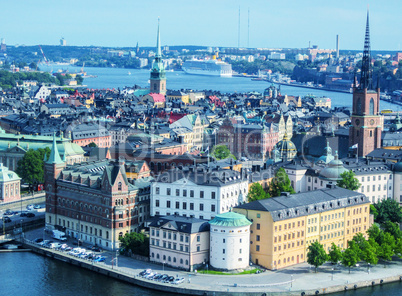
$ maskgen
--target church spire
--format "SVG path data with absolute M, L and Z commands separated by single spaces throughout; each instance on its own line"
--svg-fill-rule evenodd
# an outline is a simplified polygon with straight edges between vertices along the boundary
M 162 57 L 160 43 L 160 20 L 158 17 L 158 23 L 157 38 L 157 42 L 156 46 L 157 48 L 156 57 L 162 58 L 160 57 Z
M 371 89 L 372 87 L 372 80 L 371 65 L 370 44 L 369 20 L 369 11 L 367 11 L 366 31 L 365 36 L 364 49 L 362 61 L 361 77 L 360 82 L 360 89 Z
M 57 146 L 56 141 L 56 137 L 54 132 L 53 137 L 53 142 L 51 152 L 49 157 L 46 163 L 51 164 L 59 164 L 63 163 L 63 162 L 60 156 Z

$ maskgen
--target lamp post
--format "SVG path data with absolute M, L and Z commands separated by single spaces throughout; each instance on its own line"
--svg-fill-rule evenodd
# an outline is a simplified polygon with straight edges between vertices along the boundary
M 370 263 L 368 263 L 368 274 L 370 274 Z
M 291 275 L 291 287 L 292 289 L 293 279 L 293 275 Z
M 164 274 L 164 269 L 165 261 L 162 262 L 163 266 L 163 272 Z
M 331 279 L 333 282 L 334 269 L 333 267 L 332 269 L 332 279 Z

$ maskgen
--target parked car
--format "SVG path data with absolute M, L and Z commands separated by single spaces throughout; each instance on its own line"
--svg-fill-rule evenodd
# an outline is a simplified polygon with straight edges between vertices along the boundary
M 27 205 L 26 209 L 29 211 L 33 210 L 34 209 L 34 205 L 30 204 L 32 205 Z
M 145 269 L 147 270 L 144 270 L 138 274 L 141 276 L 144 276 L 152 272 L 152 270 L 150 269 Z
M 94 258 L 94 262 L 104 262 L 106 259 L 104 256 L 98 255 Z
M 41 240 L 43 241 L 39 242 L 39 245 L 44 246 L 50 242 L 49 240 Z
M 156 274 L 153 272 L 150 273 L 144 276 L 145 279 L 152 279 L 152 277 Z
M 61 251 L 65 251 L 66 249 L 66 248 L 70 247 L 66 244 L 62 244 L 60 248 Z
M 49 246 L 49 248 L 54 249 L 59 249 L 62 245 L 62 244 L 55 242 L 56 243 L 51 243 Z
M 161 274 L 157 274 L 156 277 L 155 275 L 153 279 L 158 281 L 164 276 Z
M 35 217 L 35 214 L 33 213 L 28 213 L 27 212 L 26 217 L 30 218 Z
M 97 252 L 102 252 L 102 249 L 100 247 L 96 246 L 92 246 L 91 249 L 92 251 Z
M 175 278 L 174 276 L 168 276 L 170 277 L 166 279 L 165 282 L 172 282 L 176 279 Z
M 184 278 L 183 277 L 181 278 L 177 278 L 171 283 L 174 284 L 178 284 L 176 285 L 183 283 L 184 282 Z
M 25 212 L 21 212 L 20 215 L 20 217 L 26 217 L 27 215 L 27 213 Z
M 37 238 L 33 241 L 36 243 L 41 243 L 43 240 L 43 238 Z
M 32 207 L 35 209 L 40 209 L 41 207 L 41 205 L 37 204 Z
M 159 281 L 163 282 L 168 278 L 170 277 L 166 274 L 162 275 L 162 276 L 159 280 Z
M 5 217 L 3 217 L 4 224 L 5 223 L 9 223 L 13 221 L 7 216 Z

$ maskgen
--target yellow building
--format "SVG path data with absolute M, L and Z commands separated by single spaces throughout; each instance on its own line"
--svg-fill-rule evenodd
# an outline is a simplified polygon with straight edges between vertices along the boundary
M 279 269 L 306 261 L 307 249 L 312 242 L 319 241 L 327 252 L 333 242 L 341 248 L 347 248 L 347 241 L 351 240 L 355 234 L 362 232 L 366 237 L 366 232 L 370 225 L 369 218 L 369 208 L 370 202 L 366 196 L 360 193 L 336 187 L 329 189 L 324 189 L 261 200 L 237 206 L 234 211 L 242 214 L 252 221 L 250 239 L 250 250 L 252 262 L 269 269 Z

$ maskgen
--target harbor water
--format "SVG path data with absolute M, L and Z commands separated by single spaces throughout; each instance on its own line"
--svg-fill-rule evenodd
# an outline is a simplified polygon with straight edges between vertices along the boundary
M 251 78 L 241 77 L 221 77 L 193 75 L 187 74 L 182 71 L 167 72 L 167 88 L 174 90 L 188 89 L 197 90 L 216 90 L 225 93 L 239 93 L 256 91 L 261 93 L 272 84 L 265 81 L 252 81 Z M 107 89 L 118 88 L 122 89 L 127 86 L 131 87 L 137 85 L 144 87 L 149 87 L 149 78 L 150 74 L 149 70 L 126 69 L 116 68 L 106 68 L 88 67 L 83 70 L 89 75 L 97 77 L 84 79 L 84 84 L 93 89 Z M 286 95 L 300 96 L 313 95 L 320 97 L 329 97 L 332 101 L 332 107 L 352 107 L 352 94 L 337 92 L 333 92 L 317 89 L 296 87 L 281 85 L 281 94 Z M 49 65 L 40 65 L 40 70 L 55 72 L 59 70 L 67 71 L 71 73 L 79 72 L 81 68 L 69 65 L 63 65 L 51 64 Z M 398 106 L 381 100 L 380 109 L 390 109 L 397 110 Z
M 0 273 L 0 296 L 129 296 L 159 296 L 161 295 L 172 296 L 175 294 L 163 293 L 158 291 L 148 290 L 106 277 L 97 273 L 86 270 L 70 264 L 29 252 L 15 252 L 13 253 L 0 253 L 0 260 L 1 264 Z M 339 296 L 401 296 L 402 283 L 398 282 L 389 284 L 332 294 L 330 295 Z

